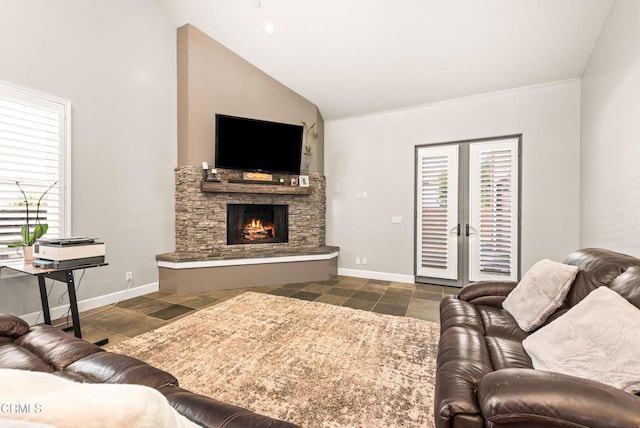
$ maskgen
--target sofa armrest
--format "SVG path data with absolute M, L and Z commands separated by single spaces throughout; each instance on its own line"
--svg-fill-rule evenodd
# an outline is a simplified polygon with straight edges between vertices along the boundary
M 514 289 L 517 284 L 515 281 L 479 281 L 470 284 L 462 288 L 458 294 L 458 298 L 460 299 L 476 305 L 483 305 L 501 307 L 502 302 L 510 292 Z
M 165 386 L 158 389 L 167 399 L 170 404 L 181 414 L 202 427 L 213 428 L 298 428 L 298 426 L 291 423 L 275 419 L 255 413 L 249 410 L 212 399 L 203 395 L 193 393 L 176 386 Z
M 496 427 L 514 424 L 529 423 L 547 427 L 565 427 L 569 426 L 597 428 L 613 427 L 620 428 L 640 427 L 640 398 L 613 387 L 598 382 L 567 375 L 530 369 L 503 369 L 488 374 L 481 379 L 478 389 L 478 396 L 480 408 L 486 420 L 491 422 Z

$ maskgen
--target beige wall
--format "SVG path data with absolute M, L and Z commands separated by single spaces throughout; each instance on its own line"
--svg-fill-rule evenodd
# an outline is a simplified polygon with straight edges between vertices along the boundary
M 340 120 L 326 121 L 327 245 L 340 246 L 339 272 L 349 275 L 362 271 L 368 277 L 410 281 L 414 270 L 414 149 L 416 145 L 518 134 L 522 134 L 522 273 L 542 258 L 561 260 L 579 246 L 579 218 L 580 82 L 574 80 L 559 83 L 445 102 L 409 109 Z M 355 265 L 355 257 L 367 257 L 368 265 Z M 368 199 L 356 199 L 356 192 L 368 192 Z M 391 216 L 401 216 L 402 224 L 391 224 Z
M 179 166 L 189 165 L 196 166 L 205 161 L 213 165 L 215 149 L 214 118 L 217 113 L 295 124 L 317 122 L 320 129 L 320 135 L 312 158 L 311 171 L 323 172 L 323 123 L 322 118 L 315 105 L 261 71 L 196 28 L 188 24 L 178 29 L 178 162 Z
M 134 297 L 136 292 L 152 290 L 159 278 L 154 255 L 173 250 L 174 234 L 174 169 L 176 165 L 176 38 L 175 29 L 155 0 L 78 1 L 74 0 L 3 1 L 0 22 L 0 80 L 69 101 L 72 107 L 71 176 L 72 215 L 70 235 L 97 236 L 106 243 L 108 266 L 88 270 L 79 285 L 78 299 L 94 306 L 109 303 L 122 297 L 127 286 L 125 272 L 133 272 L 132 288 L 125 297 Z M 38 310 L 40 306 L 36 280 L 29 277 L 28 285 L 18 283 L 18 279 L 1 280 L 0 312 L 23 314 Z M 54 308 L 67 287 L 58 284 L 51 290 L 50 301 Z
M 640 213 L 640 56 L 640 3 L 636 0 L 617 0 L 612 8 L 582 77 L 581 133 L 582 139 L 581 162 L 581 221 L 580 236 L 581 246 L 605 247 L 617 251 L 640 256 L 640 229 L 637 224 Z

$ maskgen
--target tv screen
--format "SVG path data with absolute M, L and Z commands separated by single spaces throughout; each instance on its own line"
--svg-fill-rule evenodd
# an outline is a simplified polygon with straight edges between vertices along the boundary
M 262 171 L 266 172 L 299 175 L 300 169 L 302 149 L 303 127 L 299 125 L 286 124 L 232 116 L 216 114 L 215 125 L 216 133 L 215 164 L 216 168 L 222 168 L 249 171 Z

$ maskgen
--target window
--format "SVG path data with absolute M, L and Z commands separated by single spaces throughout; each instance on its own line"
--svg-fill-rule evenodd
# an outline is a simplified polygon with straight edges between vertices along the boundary
M 50 97 L 5 85 L 0 84 L 0 244 L 0 257 L 7 257 L 17 252 L 12 249 L 7 249 L 7 243 L 21 241 L 21 228 L 28 223 L 32 234 L 36 223 L 48 225 L 47 237 L 65 236 L 69 229 L 68 188 L 69 169 L 68 161 L 69 157 L 68 114 L 70 107 L 68 103 Z

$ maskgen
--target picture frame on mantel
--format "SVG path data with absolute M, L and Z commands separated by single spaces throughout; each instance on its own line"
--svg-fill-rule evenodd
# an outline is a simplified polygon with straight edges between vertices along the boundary
M 309 187 L 309 176 L 305 175 L 300 175 L 299 178 L 299 186 L 302 187 Z
M 299 182 L 297 175 L 296 177 L 292 177 L 291 180 L 291 186 L 298 186 Z

